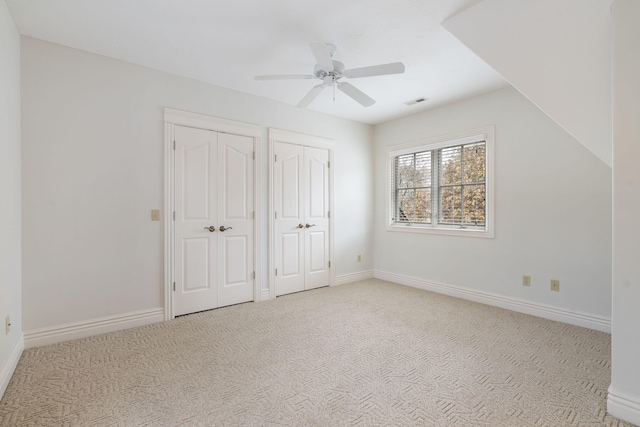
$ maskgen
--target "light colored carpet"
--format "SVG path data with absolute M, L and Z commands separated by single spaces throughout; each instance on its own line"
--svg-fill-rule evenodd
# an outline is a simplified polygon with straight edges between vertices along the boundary
M 610 335 L 377 280 L 369 281 L 300 293 L 257 304 L 250 303 L 187 316 L 172 321 L 25 351 L 0 406 L 0 426 L 143 426 L 233 426 L 340 426 L 345 425 L 380 426 L 628 426 L 606 414 L 606 391 L 610 381 Z

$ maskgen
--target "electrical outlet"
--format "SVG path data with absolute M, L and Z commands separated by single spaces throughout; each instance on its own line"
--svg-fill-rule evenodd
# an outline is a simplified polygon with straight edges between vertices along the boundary
M 522 285 L 525 286 L 530 286 L 531 284 L 531 277 L 528 275 L 523 275 L 522 278 Z
M 360 262 L 362 261 L 362 256 L 360 255 L 357 256 L 357 261 Z
M 559 291 L 560 284 L 559 280 L 552 279 L 550 282 L 550 289 L 553 291 Z
M 7 315 L 5 321 L 6 335 L 8 335 L 10 331 L 11 322 L 10 321 L 10 317 L 11 316 Z
M 160 219 L 160 212 L 158 209 L 155 209 L 151 210 L 151 220 L 154 221 L 159 221 Z

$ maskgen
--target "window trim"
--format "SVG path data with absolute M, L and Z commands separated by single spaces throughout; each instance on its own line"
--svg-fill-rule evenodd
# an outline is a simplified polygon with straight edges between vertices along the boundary
M 387 152 L 386 227 L 387 231 L 418 233 L 486 238 L 494 238 L 494 161 L 495 127 L 494 125 L 484 127 L 431 138 L 418 140 L 387 147 Z M 485 230 L 471 229 L 451 228 L 430 224 L 404 224 L 394 222 L 392 218 L 395 208 L 393 195 L 395 175 L 394 166 L 394 159 L 400 155 L 440 149 L 447 147 L 471 143 L 484 141 L 486 153 L 485 190 L 486 197 L 485 201 L 486 211 Z

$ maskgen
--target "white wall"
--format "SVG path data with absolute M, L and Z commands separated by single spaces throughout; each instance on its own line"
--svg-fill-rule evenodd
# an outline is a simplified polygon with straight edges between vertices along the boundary
M 10 357 L 19 344 L 22 334 L 21 309 L 21 195 L 20 172 L 20 37 L 4 1 L 0 1 L 0 200 L 0 372 L 0 398 L 4 391 L 5 383 L 12 370 Z M 12 324 L 10 333 L 5 335 L 5 318 L 9 314 Z
M 610 29 L 609 12 L 611 0 L 483 0 L 445 22 L 443 26 L 527 97 L 611 167 L 611 110 Z
M 383 271 L 528 301 L 537 304 L 555 307 L 571 313 L 582 313 L 606 319 L 610 317 L 611 293 L 611 169 L 584 147 L 513 88 L 508 88 L 393 121 L 375 127 L 375 203 L 374 244 L 375 270 Z M 495 124 L 495 239 L 489 239 L 421 234 L 385 231 L 387 189 L 386 188 L 386 146 L 482 127 Z M 560 292 L 550 292 L 549 279 L 560 279 Z M 531 287 L 522 287 L 522 275 L 531 275 Z
M 335 264 L 337 276 L 372 269 L 371 209 L 373 189 L 371 141 L 372 131 L 370 126 L 296 108 L 283 104 L 30 38 L 22 38 L 23 194 L 23 258 L 24 268 L 23 287 L 24 331 L 159 307 L 163 307 L 163 241 L 162 222 L 150 222 L 150 210 L 163 207 L 163 106 L 234 120 L 335 139 Z M 263 142 L 263 221 L 266 236 L 267 183 L 267 138 Z M 363 263 L 357 263 L 357 254 L 363 254 Z M 263 260 L 263 276 L 266 280 L 266 260 Z M 267 241 L 264 237 L 262 243 L 266 257 Z
M 640 210 L 640 170 L 639 166 L 640 150 L 640 84 L 638 78 L 640 71 L 640 3 L 636 0 L 615 0 L 613 7 L 613 146 L 614 150 L 613 239 L 612 381 L 608 397 L 608 410 L 614 415 L 640 425 L 640 308 L 640 228 L 637 223 Z

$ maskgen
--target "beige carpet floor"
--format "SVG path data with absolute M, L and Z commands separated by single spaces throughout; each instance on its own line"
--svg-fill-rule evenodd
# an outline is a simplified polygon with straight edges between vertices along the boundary
M 258 304 L 250 303 L 182 317 L 171 321 L 25 351 L 0 405 L 0 425 L 9 426 L 471 426 L 628 426 L 606 414 L 606 391 L 610 381 L 610 336 L 603 333 L 376 280 L 290 295 Z

